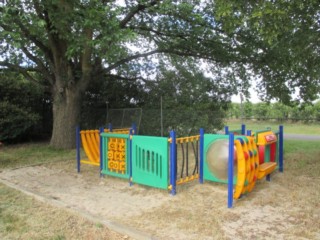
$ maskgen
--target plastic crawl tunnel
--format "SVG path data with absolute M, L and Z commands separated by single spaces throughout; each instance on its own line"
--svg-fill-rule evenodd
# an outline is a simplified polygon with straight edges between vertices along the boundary
M 234 180 L 233 184 L 234 186 L 234 191 L 233 198 L 238 199 L 241 195 L 251 191 L 254 187 L 259 174 L 259 155 L 257 147 L 253 137 L 245 136 L 235 136 L 234 141 Z M 228 169 L 229 147 L 229 140 L 227 135 L 218 135 L 204 134 L 204 147 L 203 178 L 206 180 L 223 183 L 228 183 Z

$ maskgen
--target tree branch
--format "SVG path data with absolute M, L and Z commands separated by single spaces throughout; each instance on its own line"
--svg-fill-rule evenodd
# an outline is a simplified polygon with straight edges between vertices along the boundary
M 24 68 L 20 66 L 6 62 L 7 61 L 0 61 L 0 66 L 3 66 L 16 71 L 20 73 L 27 79 L 32 82 L 36 83 L 36 84 L 44 86 L 45 85 L 41 83 L 37 80 L 31 75 L 28 73 L 31 71 L 37 71 L 36 69 L 32 68 Z
M 53 84 L 53 80 L 49 76 L 51 75 L 47 68 L 45 66 L 43 62 L 38 58 L 31 53 L 29 51 L 26 47 L 22 47 L 21 49 L 26 55 L 29 59 L 36 63 L 39 70 L 48 80 L 51 85 Z
M 106 68 L 105 71 L 108 72 L 126 63 L 136 59 L 149 56 L 154 54 L 164 52 L 161 50 L 157 49 L 149 52 L 133 55 L 126 58 L 122 59 Z
M 48 60 L 48 61 L 52 61 L 52 55 L 49 48 L 46 46 L 40 41 L 39 41 L 37 37 L 31 34 L 29 30 L 25 27 L 26 26 L 19 21 L 17 19 L 16 22 L 21 30 L 25 37 L 31 41 L 38 47 L 42 50 Z
M 154 0 L 147 4 L 148 5 L 138 4 L 137 6 L 133 7 L 133 9 L 121 20 L 120 25 L 119 23 L 120 28 L 124 28 L 128 22 L 130 22 L 133 17 L 140 12 L 145 10 L 146 9 L 155 5 L 160 2 L 162 1 L 160 0 Z
M 50 66 L 51 65 L 52 67 L 52 55 L 49 48 L 42 43 L 42 42 L 38 40 L 36 36 L 32 35 L 29 31 L 20 21 L 16 20 L 15 21 L 21 30 L 25 38 L 26 38 L 35 44 L 44 54 L 48 60 Z M 14 28 L 13 30 L 10 26 L 3 23 L 0 23 L 0 26 L 5 30 L 9 32 L 14 32 Z M 34 61 L 33 59 L 30 60 Z M 29 57 L 27 54 L 26 55 Z
M 41 8 L 38 0 L 33 0 L 33 4 L 37 14 L 39 18 L 44 20 L 45 18 L 41 11 Z
M 142 80 L 144 82 L 154 82 L 156 81 L 149 80 L 144 78 L 140 76 L 134 77 L 126 77 L 114 74 L 112 74 L 106 73 L 105 76 L 108 77 L 115 79 L 124 80 L 133 81 Z

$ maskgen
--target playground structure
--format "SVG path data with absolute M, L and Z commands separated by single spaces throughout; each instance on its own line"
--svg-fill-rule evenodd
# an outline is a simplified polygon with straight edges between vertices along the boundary
M 108 133 L 108 132 L 124 134 L 128 134 L 130 133 L 130 129 L 132 129 L 132 133 L 136 132 L 136 126 L 133 124 L 131 128 L 123 128 L 113 129 L 111 123 L 110 125 L 109 123 L 108 128 L 103 128 L 92 130 L 82 130 L 81 131 L 79 127 L 76 128 L 76 132 L 77 164 L 77 168 L 79 173 L 80 171 L 81 163 L 86 164 L 98 166 L 101 166 L 100 145 L 101 143 L 100 138 L 100 134 L 103 133 Z M 80 150 L 80 141 L 81 141 L 84 152 L 85 152 L 88 159 L 87 160 L 81 159 Z
M 177 186 L 198 179 L 201 184 L 204 180 L 228 184 L 228 207 L 232 207 L 234 199 L 238 199 L 244 194 L 252 191 L 257 180 L 266 177 L 270 182 L 270 174 L 276 169 L 283 172 L 283 127 L 280 126 L 279 131 L 273 132 L 269 129 L 253 132 L 249 131 L 245 132 L 245 125 L 239 130 L 230 130 L 227 126 L 225 134 L 204 134 L 204 130 L 200 129 L 199 135 L 177 138 L 175 132 L 171 130 L 169 138 L 165 137 L 146 136 L 134 135 L 134 129 L 127 129 L 115 130 L 105 129 L 81 131 L 77 129 L 77 136 L 81 135 L 82 144 L 89 160 L 80 160 L 80 153 L 77 157 L 78 171 L 80 171 L 80 162 L 100 166 L 101 174 L 128 179 L 130 185 L 135 183 L 157 188 L 169 190 L 172 195 L 176 194 Z M 77 137 L 77 152 L 80 152 L 80 137 Z

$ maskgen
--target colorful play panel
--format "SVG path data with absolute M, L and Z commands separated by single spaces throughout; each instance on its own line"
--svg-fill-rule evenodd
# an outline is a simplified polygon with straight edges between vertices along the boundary
M 106 133 L 111 132 L 115 134 L 124 134 L 128 135 L 131 131 L 133 135 L 136 131 L 136 126 L 133 124 L 131 128 L 127 128 L 113 129 L 111 124 L 109 124 L 108 128 L 103 128 L 92 130 L 80 130 L 79 126 L 76 129 L 76 138 L 77 160 L 77 168 L 79 173 L 80 171 L 81 163 L 86 164 L 98 166 L 102 169 L 100 150 L 101 148 L 100 144 L 101 142 L 101 138 L 100 133 Z M 81 159 L 80 148 L 81 144 L 86 155 L 87 159 Z M 110 142 L 117 142 L 117 139 L 111 139 Z
M 177 138 L 175 131 L 170 131 L 170 138 L 162 137 L 133 135 L 134 130 L 126 129 L 125 132 L 107 131 L 103 129 L 97 130 L 78 131 L 82 141 L 83 148 L 89 160 L 80 160 L 80 154 L 77 158 L 78 162 L 78 171 L 80 171 L 80 163 L 87 163 L 100 166 L 101 174 L 128 179 L 130 185 L 135 183 L 168 190 L 172 195 L 176 194 L 177 186 L 196 180 L 203 184 L 204 180 L 228 184 L 228 207 L 232 207 L 234 199 L 238 199 L 243 195 L 251 192 L 254 188 L 257 180 L 265 178 L 270 181 L 270 174 L 276 169 L 283 172 L 283 129 L 281 125 L 279 130 L 274 132 L 269 129 L 254 132 L 250 131 L 245 132 L 244 124 L 240 130 L 233 131 L 226 128 L 226 134 L 204 134 L 204 130 L 200 129 L 199 135 Z M 78 147 L 80 150 L 80 141 Z

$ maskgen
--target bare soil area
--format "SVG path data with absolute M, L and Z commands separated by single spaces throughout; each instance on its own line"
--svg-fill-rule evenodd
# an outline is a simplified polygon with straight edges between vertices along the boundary
M 227 209 L 227 186 L 208 182 L 200 184 L 196 181 L 178 187 L 176 196 L 169 195 L 167 191 L 136 185 L 130 186 L 126 180 L 110 177 L 100 178 L 97 166 L 83 165 L 81 173 L 77 174 L 74 162 L 68 161 L 3 171 L 0 174 L 0 181 L 10 186 L 39 197 L 52 204 L 59 205 L 82 214 L 91 220 L 98 221 L 116 231 L 135 239 L 296 239 L 320 239 L 320 179 L 301 175 L 295 176 L 291 173 L 276 173 L 272 175 L 271 182 L 263 181 L 258 182 L 253 192 L 235 202 L 232 209 Z

